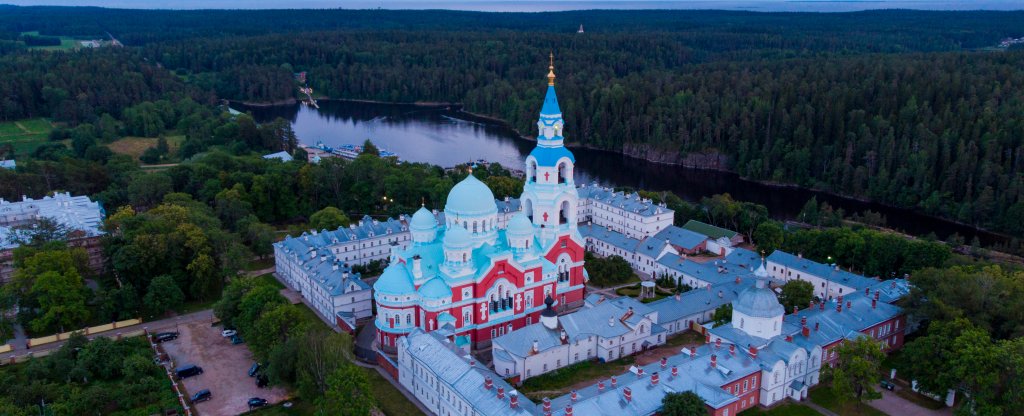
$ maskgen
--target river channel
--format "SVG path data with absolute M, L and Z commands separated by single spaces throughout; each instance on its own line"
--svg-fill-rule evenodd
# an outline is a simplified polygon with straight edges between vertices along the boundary
M 520 137 L 504 125 L 477 121 L 467 114 L 443 108 L 431 108 L 407 105 L 321 100 L 319 109 L 299 104 L 252 107 L 233 105 L 235 109 L 252 112 L 257 122 L 269 121 L 279 117 L 289 120 L 300 142 L 311 146 L 319 142 L 332 146 L 343 144 L 360 144 L 367 138 L 382 148 L 397 153 L 402 160 L 429 163 L 448 167 L 481 159 L 521 170 L 524 159 L 534 146 L 533 142 Z M 956 232 L 970 242 L 976 235 L 984 246 L 1005 242 L 1007 237 L 908 210 L 795 187 L 779 187 L 743 179 L 734 173 L 694 169 L 653 163 L 610 152 L 587 149 L 572 149 L 576 159 L 576 182 L 672 192 L 691 202 L 714 194 L 729 193 L 736 199 L 765 205 L 773 217 L 784 220 L 796 217 L 808 199 L 814 197 L 850 214 L 869 210 L 881 213 L 886 217 L 889 227 L 914 235 L 925 235 L 932 232 L 943 240 Z

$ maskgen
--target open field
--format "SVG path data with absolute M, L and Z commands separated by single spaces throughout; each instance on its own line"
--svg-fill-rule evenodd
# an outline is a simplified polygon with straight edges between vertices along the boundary
M 107 145 L 114 153 L 130 155 L 137 160 L 148 148 L 157 146 L 158 138 L 128 136 L 117 140 Z M 175 135 L 173 136 L 166 136 L 170 155 L 174 155 L 184 140 L 184 135 Z
M 34 118 L 5 122 L 0 122 L 0 145 L 8 143 L 12 144 L 16 153 L 21 154 L 32 152 L 37 147 L 47 142 L 53 126 L 50 121 L 44 118 Z
M 61 45 L 45 46 L 29 46 L 28 49 L 35 50 L 48 50 L 52 51 L 57 50 L 70 50 L 80 48 L 79 40 L 86 40 L 84 39 L 80 39 L 64 36 L 41 35 L 45 37 L 56 37 L 61 39 Z M 22 32 L 22 35 L 40 36 L 38 31 L 31 31 L 29 32 Z

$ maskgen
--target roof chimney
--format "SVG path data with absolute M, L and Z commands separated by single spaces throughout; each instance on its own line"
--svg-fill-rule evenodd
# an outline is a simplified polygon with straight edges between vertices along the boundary
M 838 298 L 836 310 L 841 313 L 843 308 L 842 298 L 841 296 Z
M 644 370 L 643 367 L 639 367 L 638 366 L 637 371 L 638 376 L 642 376 L 644 374 Z
M 543 399 L 543 410 L 546 414 L 550 414 L 551 410 L 551 403 L 549 398 L 545 397 Z
M 877 305 L 878 300 L 876 299 L 872 299 L 872 309 L 875 309 Z
M 718 293 L 718 298 L 723 298 L 723 291 L 719 290 Z
M 532 347 L 532 353 L 535 354 L 539 352 L 539 344 L 537 340 L 533 340 Z
M 870 295 L 870 287 L 866 287 L 865 290 L 865 296 Z
M 604 381 L 605 380 L 600 380 L 598 384 L 598 390 L 599 392 L 603 392 L 605 386 Z
M 805 325 L 803 325 L 801 329 L 801 331 L 802 335 L 806 338 L 809 337 L 810 332 L 809 328 Z
M 485 377 L 484 388 L 488 390 L 489 390 L 493 387 L 493 383 L 491 378 L 488 376 L 489 377 Z
M 799 313 L 798 312 L 799 310 L 797 305 L 794 305 L 793 308 L 793 314 Z
M 815 306 L 815 301 L 812 299 L 809 303 L 809 309 L 813 309 Z
M 818 332 L 817 331 L 819 330 L 820 323 L 818 322 L 816 322 L 814 327 L 814 331 Z
M 624 398 L 626 402 L 630 402 L 632 398 L 631 389 L 628 387 L 624 387 L 623 392 Z
M 650 382 L 652 386 L 657 386 L 659 382 L 659 373 L 657 372 L 653 372 L 650 378 Z
M 575 389 L 571 391 L 571 400 L 572 402 L 576 402 L 578 399 L 578 395 L 576 390 Z
M 615 388 L 617 384 L 617 379 L 613 374 L 610 379 L 610 383 L 612 388 Z
M 825 307 L 825 301 L 823 301 L 819 303 L 819 307 L 820 311 L 824 311 Z
M 690 353 L 690 358 L 692 359 L 696 358 L 696 347 L 689 349 Z
M 721 338 L 717 338 L 715 342 L 715 349 L 720 348 L 722 343 Z
M 504 388 L 502 387 L 498 387 L 497 392 L 497 397 L 499 400 L 504 398 Z
M 851 310 L 852 309 L 852 305 L 851 301 L 846 301 L 846 306 L 847 310 Z
M 876 290 L 876 291 L 874 295 L 874 299 L 877 300 L 879 299 L 880 295 L 880 290 Z
M 566 405 L 565 414 L 565 416 L 572 416 L 573 414 L 573 409 L 571 404 L 567 404 L 569 405 Z
M 793 340 L 793 336 L 791 335 L 786 335 L 785 340 L 785 341 L 790 342 L 794 341 Z
M 737 276 L 735 280 L 736 285 L 741 283 L 741 281 L 740 277 Z
M 661 368 L 663 369 L 667 367 L 667 357 L 662 357 L 661 360 Z
M 735 344 L 730 344 L 729 347 L 729 351 L 730 355 L 735 355 Z
M 518 395 L 516 394 L 510 394 L 510 403 L 509 401 L 510 408 L 514 409 L 518 407 Z
M 412 259 L 413 259 L 413 268 L 412 273 L 414 277 L 418 279 L 423 277 L 421 263 L 421 259 L 419 255 L 415 255 Z
M 678 377 L 678 368 L 675 364 L 674 366 L 673 364 L 671 372 L 672 377 Z
M 756 358 L 758 353 L 758 349 L 752 345 L 748 343 L 748 353 L 751 357 L 752 358 Z
M 717 356 L 714 354 L 712 354 L 710 364 L 711 368 L 716 368 L 717 366 Z

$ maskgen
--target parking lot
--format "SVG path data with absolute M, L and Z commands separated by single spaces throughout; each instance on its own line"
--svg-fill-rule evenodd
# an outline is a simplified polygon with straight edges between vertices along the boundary
M 203 368 L 203 374 L 184 379 L 185 388 L 190 395 L 204 389 L 209 389 L 213 397 L 208 401 L 196 404 L 196 408 L 199 414 L 205 416 L 224 416 L 237 415 L 249 410 L 247 402 L 250 397 L 261 397 L 274 404 L 287 398 L 287 392 L 281 387 L 265 388 L 257 388 L 255 378 L 248 376 L 248 371 L 254 361 L 253 356 L 245 344 L 232 345 L 230 340 L 221 336 L 221 327 L 213 327 L 208 323 L 201 322 L 178 326 L 179 338 L 162 344 L 174 365 L 178 367 L 189 364 L 197 365 Z

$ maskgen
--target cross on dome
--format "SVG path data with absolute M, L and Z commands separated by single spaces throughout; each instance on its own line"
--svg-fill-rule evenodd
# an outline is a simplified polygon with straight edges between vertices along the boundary
M 555 86 L 554 82 L 555 78 L 553 62 L 553 52 L 551 52 L 549 56 L 549 72 L 547 76 L 549 81 L 549 86 Z

